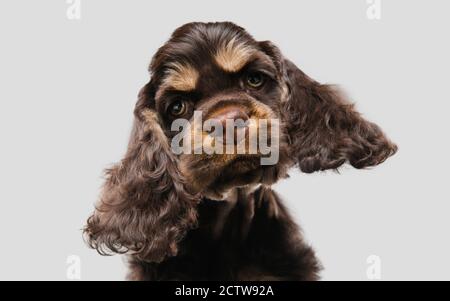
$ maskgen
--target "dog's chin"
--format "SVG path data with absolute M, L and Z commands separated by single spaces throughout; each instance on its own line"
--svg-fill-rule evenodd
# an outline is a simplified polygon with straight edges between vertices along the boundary
M 267 185 L 271 185 L 281 178 L 286 177 L 286 171 L 282 166 L 278 165 L 265 166 L 260 163 L 261 157 L 257 155 L 236 155 L 232 157 L 228 156 L 222 158 L 206 159 L 195 162 L 195 168 L 187 168 L 191 173 L 186 178 L 193 191 L 200 194 L 204 197 L 214 200 L 225 200 L 235 188 L 244 188 L 251 191 L 254 187 L 258 187 L 260 184 Z
M 180 162 L 180 169 L 186 179 L 186 183 L 190 191 L 196 194 L 200 194 L 206 197 L 214 199 L 223 199 L 227 191 L 234 187 L 244 186 L 252 183 L 256 183 L 259 179 L 254 175 L 260 167 L 260 157 L 256 155 L 224 155 L 203 156 L 201 155 L 190 155 L 182 156 Z

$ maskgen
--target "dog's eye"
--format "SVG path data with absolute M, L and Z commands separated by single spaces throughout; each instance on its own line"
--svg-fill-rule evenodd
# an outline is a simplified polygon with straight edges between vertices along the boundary
M 247 85 L 253 88 L 258 88 L 262 86 L 264 82 L 265 79 L 263 74 L 259 72 L 252 72 L 247 75 L 246 80 Z
M 168 111 L 172 116 L 177 117 L 182 116 L 186 111 L 186 106 L 185 101 L 181 100 L 177 100 L 169 106 Z

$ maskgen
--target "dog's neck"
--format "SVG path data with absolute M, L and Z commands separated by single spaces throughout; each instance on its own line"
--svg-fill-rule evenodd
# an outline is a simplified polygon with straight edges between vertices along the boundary
M 249 195 L 255 192 L 261 185 L 260 183 L 254 183 L 256 184 L 251 184 L 243 186 L 230 188 L 230 189 L 224 192 L 219 192 L 212 190 L 208 190 L 202 194 L 204 197 L 212 200 L 221 201 L 225 201 L 231 204 L 235 204 L 238 198 L 242 199 L 246 199 Z
M 254 204 L 253 200 L 254 196 L 254 192 L 261 187 L 261 184 L 252 184 L 244 186 L 232 188 L 224 194 L 222 194 L 220 199 L 216 198 L 220 195 L 213 195 L 214 198 L 209 198 L 211 197 L 205 195 L 206 198 L 214 200 L 222 203 L 221 210 L 217 211 L 217 214 L 214 225 L 211 230 L 212 230 L 212 237 L 215 239 L 219 239 L 222 234 L 223 229 L 229 216 L 231 211 L 235 208 L 238 203 L 240 203 L 239 206 L 243 209 L 245 213 L 244 215 L 245 217 L 241 227 L 241 232 L 242 237 L 246 237 L 247 232 L 252 218 L 254 213 Z

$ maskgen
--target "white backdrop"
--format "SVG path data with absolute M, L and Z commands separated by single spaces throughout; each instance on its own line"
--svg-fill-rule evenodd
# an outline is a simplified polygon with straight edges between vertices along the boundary
M 70 20 L 67 15 L 69 4 L 64 1 L 5 0 L 0 2 L 0 209 L 0 279 L 44 279 L 65 280 L 78 259 L 81 280 L 102 280 L 123 279 L 126 269 L 120 256 L 102 257 L 83 243 L 80 230 L 92 210 L 101 184 L 102 169 L 119 160 L 124 153 L 132 119 L 132 112 L 138 90 L 148 81 L 147 66 L 152 55 L 176 27 L 190 21 L 232 21 L 244 27 L 258 39 L 274 41 L 287 56 L 308 74 L 319 81 L 340 84 L 357 104 L 357 108 L 369 119 L 379 124 L 399 146 L 399 152 L 384 164 L 371 170 L 359 171 L 346 167 L 339 174 L 332 172 L 307 175 L 292 170 L 290 179 L 276 185 L 325 267 L 321 277 L 326 280 L 367 280 L 368 257 L 375 254 L 379 260 L 380 276 L 383 280 L 449 279 L 450 260 L 448 167 L 449 141 L 448 136 L 449 91 L 448 87 L 449 53 L 450 1 L 382 0 L 380 20 L 371 20 L 367 15 L 368 3 L 364 0 L 334 1 L 330 0 L 290 1 L 141 1 L 81 0 L 80 19 Z

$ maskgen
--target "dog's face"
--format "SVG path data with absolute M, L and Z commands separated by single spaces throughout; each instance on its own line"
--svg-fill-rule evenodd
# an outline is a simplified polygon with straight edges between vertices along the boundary
M 286 175 L 288 168 L 295 165 L 306 173 L 337 168 L 347 162 L 358 169 L 379 164 L 396 151 L 396 146 L 387 139 L 378 126 L 363 119 L 360 115 L 335 87 L 320 84 L 307 76 L 281 54 L 278 48 L 268 41 L 257 42 L 243 29 L 231 23 L 220 23 L 189 23 L 177 29 L 167 43 L 160 48 L 153 58 L 150 68 L 151 80 L 141 91 L 135 110 L 135 121 L 127 153 L 122 162 L 108 171 L 107 179 L 98 209 L 89 220 L 86 231 L 91 245 L 101 251 L 132 252 L 140 258 L 151 261 L 158 261 L 177 252 L 177 243 L 196 222 L 196 204 L 203 197 L 223 199 L 231 188 L 259 184 L 270 185 Z M 231 132 L 227 126 L 222 129 L 222 139 L 234 152 L 215 153 L 195 152 L 195 141 L 187 148 L 193 152 L 179 153 L 173 151 L 174 140 L 179 136 L 179 129 L 173 126 L 177 120 L 184 120 L 192 127 L 182 135 L 192 134 L 187 141 L 200 137 L 201 143 L 218 137 L 212 127 L 196 126 L 195 115 L 200 113 L 201 121 L 214 120 L 223 125 L 228 121 L 253 121 L 236 128 L 236 133 L 242 132 L 246 142 L 256 135 L 258 143 L 264 129 L 266 142 L 277 153 L 276 160 L 270 164 L 260 164 L 264 155 L 261 151 L 240 153 L 236 151 L 239 141 L 233 132 L 231 141 L 226 134 Z M 260 120 L 266 120 L 267 128 L 263 128 Z M 249 144 L 244 144 L 244 150 L 250 149 Z
M 196 133 L 202 137 L 202 142 L 211 137 L 211 132 L 202 128 L 194 129 L 194 111 L 200 112 L 202 121 L 213 119 L 224 125 L 220 133 L 224 139 L 227 134 L 226 120 L 249 122 L 243 129 L 247 142 L 247 152 L 238 153 L 236 147 L 230 152 L 226 152 L 225 145 L 221 153 L 208 154 L 204 151 L 179 155 L 179 165 L 192 190 L 212 198 L 223 198 L 228 190 L 234 187 L 260 183 L 269 185 L 285 175 L 288 159 L 286 137 L 281 108 L 288 95 L 288 89 L 280 62 L 280 56 L 269 42 L 257 42 L 241 28 L 229 23 L 216 24 L 189 24 L 177 29 L 171 38 L 155 55 L 151 64 L 152 80 L 150 86 L 154 93 L 147 98 L 149 106 L 157 112 L 164 131 L 170 143 L 177 132 L 172 131 L 172 125 L 174 121 L 181 118 L 190 122 L 193 137 Z M 267 144 L 273 147 L 272 151 L 277 152 L 275 160 L 271 164 L 261 165 L 261 152 L 250 153 L 248 149 L 251 135 L 259 135 L 267 128 Z M 263 130 L 259 125 L 268 125 Z M 277 128 L 272 130 L 270 126 L 275 126 L 275 121 Z M 237 139 L 233 139 L 233 143 L 237 145 Z

